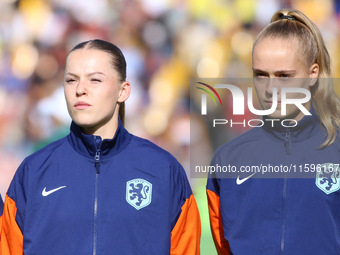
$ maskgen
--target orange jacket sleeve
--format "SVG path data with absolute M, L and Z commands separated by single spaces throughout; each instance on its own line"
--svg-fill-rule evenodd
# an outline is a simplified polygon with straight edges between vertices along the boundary
M 185 202 L 181 208 L 181 212 L 180 216 L 177 221 L 176 224 L 171 233 L 171 248 L 170 255 L 200 255 L 200 247 L 201 225 L 200 218 L 198 209 L 196 201 L 193 194 L 191 195 Z
M 220 197 L 214 192 L 208 189 L 207 190 L 208 204 L 209 210 L 210 224 L 213 238 L 217 251 L 219 255 L 230 255 L 230 247 L 228 242 L 224 237 L 220 208 Z
M 4 208 L 2 217 L 2 224 L 0 234 L 1 234 L 0 251 L 0 255 L 23 255 L 23 236 L 21 231 L 16 221 L 16 217 L 17 209 L 15 202 L 10 197 L 6 196 Z
M 1 246 L 1 237 L 2 223 L 2 216 L 0 216 L 0 255 L 2 255 Z

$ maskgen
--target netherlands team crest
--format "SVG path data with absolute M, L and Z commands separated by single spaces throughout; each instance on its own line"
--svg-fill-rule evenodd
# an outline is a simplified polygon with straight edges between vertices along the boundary
M 323 164 L 318 167 L 318 171 L 316 171 L 316 186 L 328 195 L 329 194 L 334 192 L 340 189 L 340 173 L 339 164 L 328 163 L 324 163 L 326 164 Z
M 128 181 L 126 185 L 126 201 L 132 206 L 138 210 L 143 208 L 147 206 L 151 203 L 152 197 L 152 184 L 147 181 L 143 179 L 134 179 L 129 181 Z

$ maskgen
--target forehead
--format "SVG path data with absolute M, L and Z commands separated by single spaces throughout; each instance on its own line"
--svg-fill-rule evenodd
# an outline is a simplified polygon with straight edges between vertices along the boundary
M 294 38 L 285 39 L 273 38 L 268 37 L 260 40 L 254 47 L 253 56 L 253 68 L 265 67 L 270 69 L 275 67 L 276 68 L 291 69 L 303 63 L 301 62 L 301 58 L 298 53 L 299 51 L 299 41 Z
M 66 70 L 74 70 L 74 71 L 78 70 L 103 71 L 115 71 L 112 67 L 111 57 L 110 54 L 104 51 L 99 50 L 95 49 L 89 49 L 83 48 L 85 49 L 78 49 L 74 51 L 71 52 L 68 56 L 66 62 Z

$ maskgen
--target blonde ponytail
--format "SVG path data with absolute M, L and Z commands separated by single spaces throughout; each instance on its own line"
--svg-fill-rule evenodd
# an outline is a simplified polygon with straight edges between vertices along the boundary
M 259 41 L 267 37 L 277 38 L 285 40 L 290 39 L 298 39 L 300 47 L 299 55 L 304 60 L 307 67 L 317 63 L 319 67 L 319 78 L 317 83 L 311 88 L 312 100 L 314 108 L 318 115 L 322 126 L 326 129 L 327 137 L 321 148 L 331 145 L 335 140 L 340 127 L 340 102 L 339 98 L 335 92 L 333 87 L 333 83 L 331 77 L 331 59 L 322 36 L 318 28 L 309 18 L 299 11 L 283 9 L 277 12 L 272 16 L 271 23 L 259 34 L 254 43 L 253 49 Z

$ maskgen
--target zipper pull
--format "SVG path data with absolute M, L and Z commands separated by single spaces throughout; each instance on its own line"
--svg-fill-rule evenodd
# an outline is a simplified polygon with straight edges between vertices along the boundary
M 99 174 L 100 174 L 100 152 L 101 151 L 97 150 L 94 158 L 95 159 L 95 163 L 96 173 Z
M 287 132 L 285 138 L 285 142 L 286 154 L 289 155 L 290 155 L 290 132 Z

